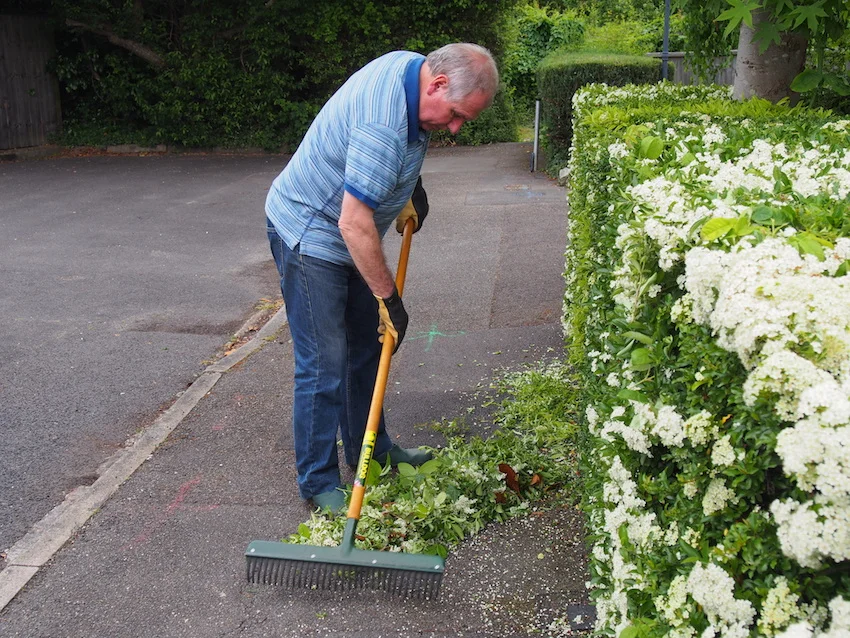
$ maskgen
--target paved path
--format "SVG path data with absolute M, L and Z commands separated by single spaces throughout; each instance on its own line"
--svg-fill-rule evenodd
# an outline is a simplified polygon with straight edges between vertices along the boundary
M 255 340 L 256 352 L 239 361 L 227 360 L 206 369 L 180 401 L 148 429 L 168 438 L 148 457 L 133 459 L 130 450 L 119 451 L 91 487 L 78 488 L 65 502 L 68 512 L 102 488 L 112 494 L 75 536 L 42 567 L 0 614 L 2 636 L 373 636 L 494 636 L 559 635 L 549 624 L 572 605 L 586 602 L 582 531 L 575 511 L 561 509 L 490 528 L 449 556 L 441 601 L 430 604 L 380 598 L 370 593 L 343 598 L 315 592 L 299 592 L 245 585 L 243 550 L 252 538 L 278 538 L 294 531 L 309 514 L 296 492 L 289 425 L 291 401 L 291 346 L 285 324 L 273 339 Z M 497 371 L 561 354 L 560 322 L 566 213 L 563 190 L 543 176 L 527 173 L 529 145 L 508 144 L 477 148 L 436 149 L 430 153 L 422 173 L 433 211 L 414 241 L 405 297 L 412 321 L 405 344 L 394 359 L 386 405 L 390 430 L 406 445 L 439 443 L 439 437 L 424 425 L 434 420 L 466 416 L 485 429 L 487 414 L 478 415 L 483 389 Z M 38 549 L 19 545 L 0 575 L 23 571 Z M 392 262 L 398 253 L 398 238 L 390 237 L 384 244 Z M 122 484 L 120 471 L 144 461 Z M 252 184 L 245 197 L 257 199 L 261 186 Z

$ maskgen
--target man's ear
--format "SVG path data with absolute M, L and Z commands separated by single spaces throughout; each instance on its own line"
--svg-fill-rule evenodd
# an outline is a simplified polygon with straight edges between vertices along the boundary
M 448 85 L 448 80 L 447 75 L 441 74 L 432 78 L 431 82 L 429 84 L 427 90 L 427 94 L 431 95 L 439 90 L 445 90 Z

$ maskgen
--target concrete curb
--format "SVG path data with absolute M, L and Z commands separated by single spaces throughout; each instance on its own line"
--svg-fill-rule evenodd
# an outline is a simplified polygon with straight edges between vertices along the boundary
M 100 466 L 98 479 L 92 485 L 78 487 L 67 495 L 64 501 L 54 508 L 23 537 L 9 549 L 6 559 L 7 565 L 0 573 L 0 612 L 6 607 L 31 579 L 77 532 L 88 520 L 154 452 L 157 448 L 215 385 L 224 374 L 249 356 L 262 348 L 286 323 L 285 306 L 281 308 L 256 334 L 252 339 L 206 369 L 156 421 Z

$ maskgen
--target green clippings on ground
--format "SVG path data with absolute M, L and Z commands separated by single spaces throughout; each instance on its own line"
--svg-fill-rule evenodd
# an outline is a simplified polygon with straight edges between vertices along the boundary
M 488 439 L 465 436 L 461 425 L 453 420 L 440 426 L 447 439 L 447 447 L 434 451 L 435 459 L 418 468 L 400 466 L 395 473 L 388 467 L 382 468 L 378 483 L 367 491 L 358 528 L 358 546 L 364 549 L 443 554 L 465 538 L 476 533 L 489 523 L 508 519 L 528 512 L 533 502 L 549 499 L 573 500 L 578 473 L 577 444 L 578 428 L 575 421 L 574 406 L 575 388 L 565 364 L 555 363 L 545 367 L 506 374 L 493 387 L 505 396 L 494 419 L 495 431 Z M 332 518 L 315 514 L 286 542 L 317 545 L 336 545 L 341 541 L 346 519 L 342 515 Z

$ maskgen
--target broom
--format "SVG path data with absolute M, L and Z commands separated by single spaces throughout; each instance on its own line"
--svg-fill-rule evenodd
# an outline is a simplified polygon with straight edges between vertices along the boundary
M 349 507 L 344 535 L 340 546 L 335 548 L 291 544 L 267 541 L 253 541 L 246 550 L 247 578 L 249 583 L 338 591 L 371 589 L 411 598 L 437 599 L 444 571 L 444 561 L 440 556 L 356 549 L 354 543 L 364 495 L 367 473 L 373 454 L 395 340 L 385 332 L 376 380 Z M 403 291 L 414 223 L 410 218 L 404 228 L 396 285 L 400 295 Z

